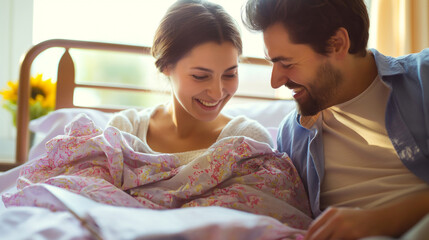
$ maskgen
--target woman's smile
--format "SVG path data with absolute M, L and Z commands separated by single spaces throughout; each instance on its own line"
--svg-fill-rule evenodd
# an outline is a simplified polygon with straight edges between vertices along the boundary
M 218 101 L 213 102 L 207 101 L 201 99 L 195 98 L 196 102 L 205 110 L 213 110 L 217 109 L 217 108 L 223 101 L 223 99 L 222 99 Z

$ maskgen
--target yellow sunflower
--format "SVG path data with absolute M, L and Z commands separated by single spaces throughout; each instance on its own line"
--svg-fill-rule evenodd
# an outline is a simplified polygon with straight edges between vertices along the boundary
M 43 80 L 43 74 L 39 74 L 35 77 L 31 77 L 30 82 L 31 90 L 29 102 L 30 108 L 30 120 L 38 118 L 54 110 L 55 105 L 56 85 L 51 79 Z M 5 101 L 3 107 L 12 113 L 14 123 L 16 126 L 16 116 L 18 93 L 18 89 L 19 85 L 17 81 L 15 82 L 9 81 L 7 84 L 9 89 L 0 91 L 0 95 L 2 95 Z
M 14 103 L 18 102 L 17 101 L 18 95 L 18 82 L 14 82 L 10 81 L 6 84 L 8 85 L 10 89 L 8 90 L 6 90 L 0 91 L 0 94 L 3 95 L 4 100 L 10 101 Z

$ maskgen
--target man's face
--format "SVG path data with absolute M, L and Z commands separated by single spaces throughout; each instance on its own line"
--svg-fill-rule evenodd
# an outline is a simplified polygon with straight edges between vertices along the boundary
M 268 59 L 273 62 L 273 66 L 271 80 L 271 87 L 278 88 L 284 85 L 292 90 L 295 101 L 296 101 L 301 115 L 306 116 L 314 115 L 320 111 L 335 104 L 336 102 L 338 87 L 343 80 L 341 72 L 334 67 L 330 62 L 330 57 L 321 55 L 315 52 L 309 45 L 292 43 L 286 30 L 281 23 L 276 23 L 265 30 L 263 35 L 266 49 L 266 54 Z

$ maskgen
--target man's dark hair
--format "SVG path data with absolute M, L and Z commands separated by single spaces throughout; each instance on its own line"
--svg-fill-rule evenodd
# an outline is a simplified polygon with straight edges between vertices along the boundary
M 289 34 L 293 43 L 310 45 L 317 53 L 325 55 L 329 54 L 329 41 L 339 28 L 343 27 L 348 31 L 350 42 L 350 46 L 349 53 L 365 56 L 369 33 L 369 18 L 365 3 L 361 0 L 248 0 L 245 7 L 245 11 L 242 16 L 244 24 L 251 30 L 264 31 L 270 26 L 276 23 L 282 23 Z

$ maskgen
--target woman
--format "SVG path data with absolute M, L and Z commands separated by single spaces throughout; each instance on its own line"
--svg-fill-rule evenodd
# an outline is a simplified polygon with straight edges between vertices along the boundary
M 221 113 L 222 109 L 235 93 L 238 87 L 238 60 L 242 50 L 242 44 L 239 31 L 233 20 L 224 10 L 221 6 L 203 1 L 178 1 L 170 7 L 160 24 L 156 32 L 151 53 L 156 59 L 156 65 L 159 71 L 169 78 L 172 89 L 172 102 L 138 112 L 134 109 L 126 110 L 115 115 L 108 124 L 137 136 L 146 144 L 142 152 L 153 153 L 172 153 L 178 157 L 182 163 L 187 163 L 204 151 L 217 141 L 230 136 L 244 136 L 273 145 L 268 131 L 260 124 L 243 116 L 232 118 Z

